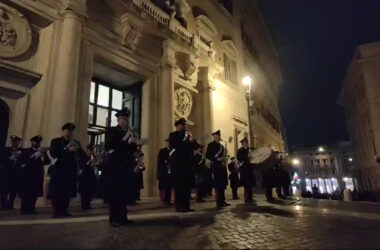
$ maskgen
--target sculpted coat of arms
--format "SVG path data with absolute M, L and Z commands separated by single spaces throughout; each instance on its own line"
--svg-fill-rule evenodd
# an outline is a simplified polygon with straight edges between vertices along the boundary
M 29 48 L 31 44 L 32 34 L 29 24 L 22 14 L 15 9 L 8 6 L 0 2 L 0 56 L 5 58 L 10 57 L 15 57 L 20 55 L 26 52 Z
M 177 116 L 187 118 L 190 114 L 192 109 L 193 101 L 192 96 L 189 90 L 185 88 L 179 88 L 174 91 L 175 108 L 175 112 Z

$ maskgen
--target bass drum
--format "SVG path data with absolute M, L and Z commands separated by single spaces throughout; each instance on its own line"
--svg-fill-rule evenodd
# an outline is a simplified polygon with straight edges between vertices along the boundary
M 263 169 L 264 170 L 272 167 L 276 162 L 277 157 L 276 156 L 273 152 L 271 148 L 267 147 L 263 147 L 253 151 L 250 156 L 251 160 L 250 159 L 251 164 L 253 164 Z

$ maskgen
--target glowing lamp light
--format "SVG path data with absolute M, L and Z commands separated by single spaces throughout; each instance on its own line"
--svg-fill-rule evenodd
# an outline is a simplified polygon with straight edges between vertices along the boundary
M 252 82 L 252 80 L 250 76 L 246 76 L 244 77 L 243 77 L 242 81 L 243 85 L 248 86 L 250 86 Z
M 320 152 L 324 152 L 326 150 L 322 147 L 319 147 L 318 150 Z
M 292 163 L 294 166 L 298 166 L 300 164 L 300 160 L 298 159 L 294 159 L 293 158 Z
M 349 158 L 349 160 L 348 158 L 349 162 L 353 162 L 353 158 Z

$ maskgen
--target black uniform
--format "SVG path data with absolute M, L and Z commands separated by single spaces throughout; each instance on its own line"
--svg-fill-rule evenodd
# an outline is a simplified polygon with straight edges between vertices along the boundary
M 278 176 L 277 171 L 278 167 L 278 163 L 275 163 L 274 165 L 269 168 L 262 171 L 262 184 L 266 189 L 266 197 L 268 201 L 272 201 L 274 199 L 272 193 L 272 189 L 278 185 Z
M 244 188 L 245 203 L 246 202 L 252 202 L 253 192 L 253 187 L 255 187 L 255 177 L 253 165 L 250 163 L 249 158 L 249 149 L 245 148 L 246 147 L 242 147 L 238 150 L 237 155 L 237 159 L 239 163 L 240 167 L 240 179 L 241 183 Z
M 211 141 L 208 145 L 206 153 L 206 158 L 211 161 L 211 170 L 213 174 L 214 178 L 214 183 L 216 198 L 217 206 L 220 207 L 225 204 L 225 190 L 228 184 L 228 178 L 227 167 L 224 161 L 225 149 L 223 145 L 216 141 Z
M 288 195 L 289 197 L 289 191 L 291 180 L 289 172 L 287 171 L 283 165 L 278 169 L 278 174 L 279 184 L 276 190 L 277 194 L 279 198 L 286 198 Z
M 134 172 L 135 164 L 135 159 L 134 154 L 137 149 L 137 143 L 129 143 L 129 139 L 123 140 L 123 139 L 128 133 L 128 138 L 135 137 L 137 134 L 132 129 L 124 130 L 119 126 L 109 128 L 106 130 L 105 145 L 105 149 L 108 153 L 108 157 L 105 162 L 103 175 L 105 198 L 109 203 L 109 218 L 111 223 L 121 224 L 125 224 L 128 222 L 127 215 L 127 202 L 133 202 L 135 198 Z
M 35 205 L 38 197 L 43 196 L 44 174 L 44 165 L 49 164 L 50 161 L 48 157 L 45 153 L 40 153 L 37 148 L 32 147 L 23 150 L 21 158 L 21 165 L 20 170 L 19 181 L 20 187 L 19 192 L 21 199 L 21 213 L 27 214 L 34 213 Z
M 50 154 L 53 159 L 57 159 L 54 165 L 50 167 L 49 171 L 50 179 L 49 191 L 48 198 L 52 198 L 53 215 L 57 217 L 69 215 L 67 209 L 69 205 L 70 199 L 75 197 L 77 192 L 77 174 L 81 164 L 81 161 L 85 161 L 86 155 L 81 147 L 79 142 L 75 140 L 69 140 L 63 137 L 52 139 L 50 147 Z M 77 151 L 70 151 L 69 146 L 73 143 L 77 144 Z
M 161 197 L 162 202 L 166 205 L 170 205 L 171 204 L 171 200 L 173 185 L 173 170 L 169 164 L 169 155 L 171 150 L 169 148 L 165 147 L 165 148 L 160 149 L 157 162 L 158 163 L 157 168 L 157 172 L 158 186 L 160 191 Z
M 176 131 L 169 134 L 169 143 L 172 150 L 174 150 L 170 157 L 169 164 L 173 167 L 174 177 L 175 200 L 176 206 L 177 211 L 185 211 L 190 209 L 191 188 L 192 188 L 194 176 L 193 175 L 192 162 L 193 164 L 193 148 L 188 134 L 184 131 Z
M 228 164 L 228 168 L 230 172 L 229 178 L 231 190 L 232 190 L 233 199 L 239 199 L 238 194 L 238 187 L 240 186 L 239 173 L 238 169 L 235 162 L 231 162 Z
M 193 149 L 196 150 L 201 150 L 195 154 L 194 153 L 193 163 L 193 167 L 195 175 L 195 186 L 197 193 L 197 202 L 203 202 L 203 200 L 206 196 L 206 184 L 205 179 L 206 171 L 205 160 L 202 153 L 202 146 L 198 143 L 194 141 L 193 145 Z
M 137 161 L 140 159 L 138 158 L 142 159 L 144 155 L 139 149 L 135 154 L 135 166 L 134 170 L 135 178 L 135 196 L 134 200 L 136 200 L 132 203 L 135 203 L 135 201 L 141 200 L 140 197 L 141 190 L 144 189 L 143 173 L 145 170 L 145 166 L 138 166 Z M 142 161 L 143 163 L 143 160 Z
M 10 147 L 6 147 L 3 159 L 1 164 L 0 162 L 0 184 L 1 206 L 2 209 L 14 209 L 14 201 L 16 197 L 18 190 L 18 179 L 19 171 L 22 149 L 21 147 L 14 148 Z M 10 158 L 17 155 L 18 156 L 13 159 Z
M 78 189 L 81 196 L 81 206 L 82 210 L 92 209 L 90 203 L 94 195 L 95 194 L 97 181 L 91 157 L 87 155 L 86 159 L 85 157 L 86 162 L 81 162 L 81 168 L 80 173 L 78 179 Z

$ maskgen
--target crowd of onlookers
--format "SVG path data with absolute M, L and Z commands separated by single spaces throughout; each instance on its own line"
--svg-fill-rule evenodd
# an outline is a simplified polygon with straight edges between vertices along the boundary
M 319 190 L 315 189 L 311 191 L 303 191 L 301 194 L 303 198 L 325 199 L 328 200 L 344 200 L 344 193 L 343 195 L 344 190 L 340 190 L 338 187 L 334 192 L 330 193 L 320 193 Z M 351 193 L 352 201 L 361 201 L 376 202 L 380 202 L 380 192 L 366 191 L 362 191 L 360 192 L 354 189 Z

